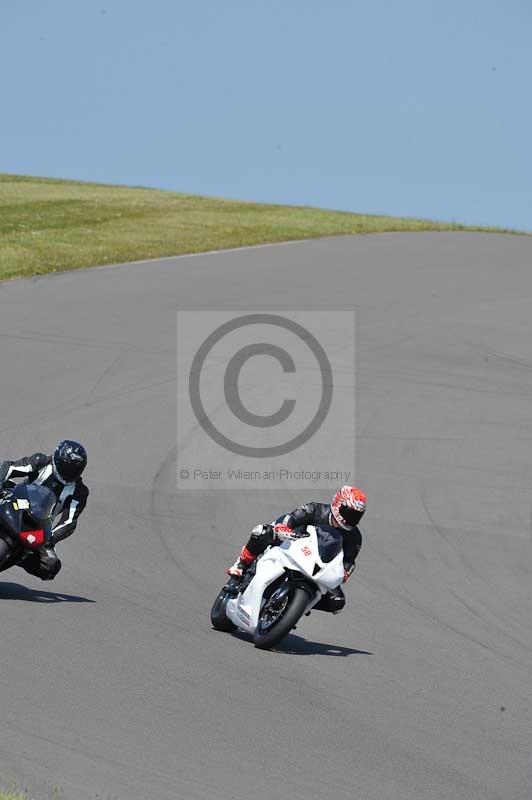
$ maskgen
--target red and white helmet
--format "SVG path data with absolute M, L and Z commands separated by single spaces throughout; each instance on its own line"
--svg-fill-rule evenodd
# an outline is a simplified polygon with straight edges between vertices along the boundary
M 357 487 L 343 486 L 335 495 L 331 503 L 331 512 L 334 518 L 340 527 L 345 530 L 351 530 L 357 526 L 366 509 L 366 496 L 364 492 Z

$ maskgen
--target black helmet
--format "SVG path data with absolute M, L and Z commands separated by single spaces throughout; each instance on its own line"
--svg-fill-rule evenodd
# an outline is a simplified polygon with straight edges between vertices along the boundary
M 63 483 L 69 483 L 74 482 L 82 475 L 87 463 L 87 454 L 85 448 L 80 443 L 70 440 L 64 440 L 57 445 L 52 456 L 52 463 L 55 476 Z

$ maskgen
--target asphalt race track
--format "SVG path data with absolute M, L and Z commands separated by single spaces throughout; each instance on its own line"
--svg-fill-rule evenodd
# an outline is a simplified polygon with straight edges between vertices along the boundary
M 2 631 L 0 774 L 29 788 L 39 800 L 59 789 L 64 800 L 264 800 L 275 798 L 352 800 L 529 800 L 531 795 L 532 661 L 532 237 L 457 233 L 405 233 L 320 240 L 50 276 L 0 285 L 0 325 L 2 373 L 0 455 L 14 458 L 52 445 L 65 436 L 81 438 L 89 448 L 90 503 L 75 535 L 58 548 L 65 567 L 54 583 L 42 583 L 16 568 L 0 576 Z M 276 653 L 258 652 L 245 637 L 213 632 L 208 613 L 229 564 L 252 525 L 314 497 L 287 492 L 176 492 L 176 309 L 354 309 L 357 314 L 357 477 L 371 501 L 363 528 L 364 545 L 342 615 L 312 614 Z

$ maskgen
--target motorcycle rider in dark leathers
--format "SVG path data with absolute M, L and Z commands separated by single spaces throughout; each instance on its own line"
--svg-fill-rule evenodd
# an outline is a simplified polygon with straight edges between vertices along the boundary
M 64 440 L 57 445 L 50 457 L 39 452 L 15 461 L 6 460 L 0 464 L 0 488 L 4 494 L 14 487 L 17 479 L 24 479 L 25 483 L 41 485 L 51 491 L 57 500 L 53 512 L 54 522 L 49 540 L 40 548 L 25 555 L 18 565 L 30 574 L 45 580 L 52 580 L 61 568 L 61 562 L 55 550 L 55 545 L 70 536 L 76 528 L 78 520 L 86 505 L 89 492 L 81 477 L 87 463 L 87 453 L 82 444 L 72 440 Z
M 274 525 L 256 525 L 249 539 L 242 549 L 235 563 L 225 571 L 238 582 L 258 556 L 263 554 L 268 546 L 277 545 L 297 537 L 298 533 L 305 530 L 307 525 L 338 529 L 343 539 L 344 572 L 344 584 L 355 569 L 355 561 L 361 547 L 362 539 L 358 524 L 366 509 L 366 496 L 358 487 L 344 486 L 335 495 L 330 504 L 311 502 L 301 506 L 290 513 L 279 518 Z M 345 607 L 345 595 L 341 587 L 326 593 L 313 609 L 338 613 Z

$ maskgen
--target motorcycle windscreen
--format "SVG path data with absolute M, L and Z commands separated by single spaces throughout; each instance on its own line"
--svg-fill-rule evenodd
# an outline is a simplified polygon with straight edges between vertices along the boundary
M 331 562 L 343 549 L 343 540 L 341 535 L 337 529 L 325 525 L 316 528 L 316 532 L 318 544 L 319 555 L 322 562 L 327 563 Z
M 13 491 L 13 499 L 19 510 L 24 512 L 24 515 L 28 521 L 33 521 L 39 528 L 50 522 L 56 501 L 55 495 L 47 488 L 39 485 L 31 484 L 20 484 Z

